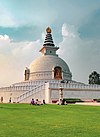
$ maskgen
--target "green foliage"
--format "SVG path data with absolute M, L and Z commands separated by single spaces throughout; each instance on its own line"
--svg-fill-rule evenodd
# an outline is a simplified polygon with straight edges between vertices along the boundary
M 100 135 L 100 107 L 92 106 L 71 105 L 45 105 L 37 106 L 26 104 L 0 104 L 0 137 L 99 137 Z
M 100 102 L 100 99 L 94 99 L 94 101 L 99 102 Z
M 96 84 L 100 85 L 100 74 L 99 74 L 95 71 L 93 71 L 89 76 L 89 84 Z
M 80 102 L 84 102 L 80 99 L 76 98 L 65 98 L 66 103 L 73 103 Z

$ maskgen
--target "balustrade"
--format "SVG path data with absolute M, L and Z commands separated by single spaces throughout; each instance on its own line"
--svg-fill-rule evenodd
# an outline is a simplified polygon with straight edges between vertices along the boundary
M 50 88 L 59 88 L 61 86 L 66 89 L 68 88 L 73 89 L 85 89 L 85 90 L 87 89 L 90 90 L 88 89 L 92 90 L 90 89 L 95 90 L 100 90 L 100 86 L 96 85 L 88 85 L 82 84 L 84 85 L 77 83 L 79 84 L 75 83 L 50 83 Z
M 43 89 L 45 85 L 43 84 L 44 85 L 39 85 L 39 86 L 32 89 L 23 94 L 18 97 L 17 98 L 17 102 L 19 102 L 30 96 L 35 93 L 41 91 L 41 89 Z

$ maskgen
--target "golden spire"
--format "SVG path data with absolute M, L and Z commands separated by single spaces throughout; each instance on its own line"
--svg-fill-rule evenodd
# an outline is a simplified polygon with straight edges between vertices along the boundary
M 51 33 L 51 28 L 49 26 L 46 30 L 47 33 Z

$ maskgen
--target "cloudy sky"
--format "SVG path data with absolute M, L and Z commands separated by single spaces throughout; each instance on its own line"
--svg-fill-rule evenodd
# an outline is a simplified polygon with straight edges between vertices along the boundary
M 46 27 L 50 26 L 52 29 L 52 33 L 55 44 L 60 47 L 58 52 L 59 56 L 65 60 L 69 66 L 73 76 L 73 80 L 88 83 L 88 76 L 94 69 L 100 74 L 100 0 L 42 0 L 0 0 L 0 86 L 7 86 L 11 84 L 16 82 L 23 81 L 23 72 L 24 68 L 30 64 L 35 58 L 40 56 L 41 54 L 38 52 L 41 47 L 44 40 L 45 32 Z

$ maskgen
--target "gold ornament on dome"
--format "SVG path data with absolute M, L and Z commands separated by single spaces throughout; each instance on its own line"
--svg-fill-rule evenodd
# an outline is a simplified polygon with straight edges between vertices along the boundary
M 51 28 L 49 26 L 46 30 L 47 33 L 51 33 Z

